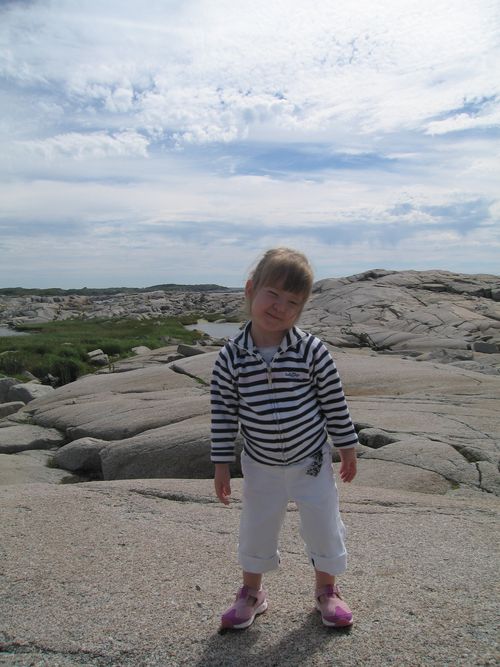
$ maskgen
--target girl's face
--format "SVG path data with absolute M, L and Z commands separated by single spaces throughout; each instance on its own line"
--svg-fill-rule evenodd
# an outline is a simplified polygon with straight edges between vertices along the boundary
M 250 305 L 250 311 L 252 323 L 252 333 L 259 333 L 275 339 L 278 345 L 284 335 L 296 322 L 300 315 L 306 299 L 301 295 L 273 286 L 263 286 L 255 290 L 251 280 L 246 283 L 245 293 Z

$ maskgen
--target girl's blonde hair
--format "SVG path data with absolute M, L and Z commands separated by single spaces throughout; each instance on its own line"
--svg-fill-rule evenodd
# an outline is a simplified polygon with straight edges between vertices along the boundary
M 313 271 L 306 256 L 301 252 L 285 247 L 280 247 L 267 251 L 260 260 L 250 276 L 254 291 L 264 286 L 274 286 L 293 293 L 303 296 L 305 301 L 310 295 L 313 283 Z

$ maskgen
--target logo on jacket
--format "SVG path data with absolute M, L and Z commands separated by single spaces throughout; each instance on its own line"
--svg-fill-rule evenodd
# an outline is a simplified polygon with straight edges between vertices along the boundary
M 285 376 L 288 377 L 293 378 L 297 378 L 299 377 L 299 373 L 292 371 L 288 371 L 290 372 L 285 372 Z

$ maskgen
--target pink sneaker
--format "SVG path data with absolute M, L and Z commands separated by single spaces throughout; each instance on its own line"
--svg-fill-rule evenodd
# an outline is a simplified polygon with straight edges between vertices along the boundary
M 236 596 L 235 602 L 221 617 L 221 628 L 242 629 L 247 628 L 253 623 L 255 616 L 266 611 L 268 605 L 266 597 L 266 593 L 264 589 L 258 590 L 243 586 L 239 590 Z
M 344 627 L 352 625 L 353 621 L 353 614 L 348 606 L 341 596 L 338 586 L 327 585 L 316 591 L 316 609 L 321 612 L 323 625 L 334 627 Z

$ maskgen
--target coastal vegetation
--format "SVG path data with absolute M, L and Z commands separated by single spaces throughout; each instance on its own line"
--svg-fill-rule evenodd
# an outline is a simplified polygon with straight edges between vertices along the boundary
M 133 355 L 132 348 L 139 346 L 146 346 L 153 349 L 175 342 L 193 343 L 200 338 L 200 332 L 186 330 L 184 325 L 197 322 L 196 314 L 181 318 L 167 317 L 141 320 L 116 318 L 108 319 L 72 319 L 42 323 L 18 325 L 15 329 L 32 335 L 0 337 L 0 374 L 21 378 L 27 371 L 43 382 L 59 386 L 75 380 L 82 375 L 93 372 L 97 369 L 90 363 L 88 352 L 99 349 L 109 356 L 110 364 L 118 360 Z M 211 319 L 217 319 L 217 315 L 213 314 Z

